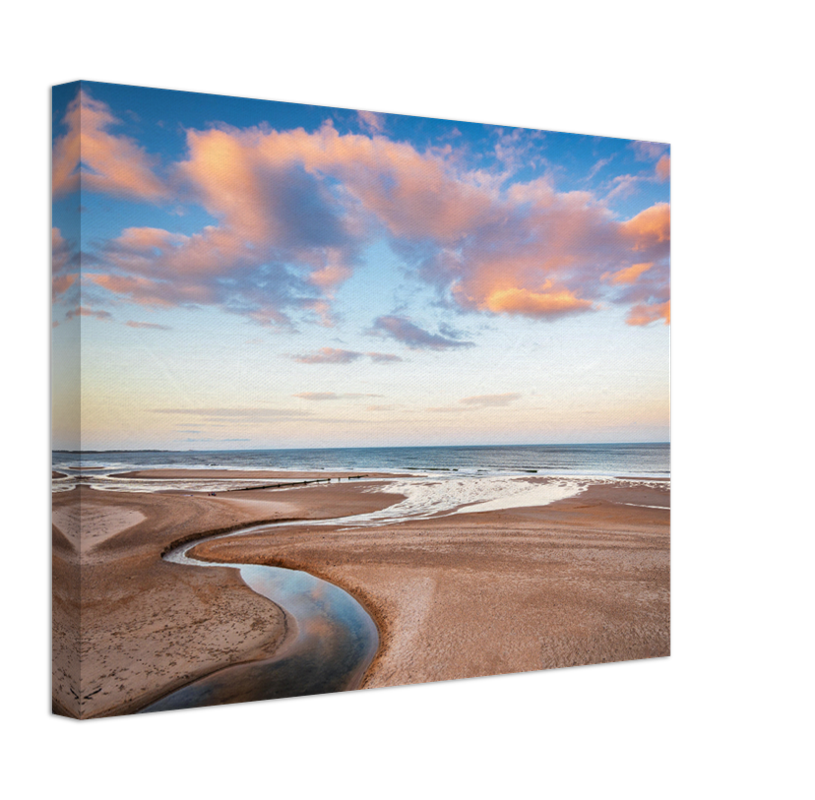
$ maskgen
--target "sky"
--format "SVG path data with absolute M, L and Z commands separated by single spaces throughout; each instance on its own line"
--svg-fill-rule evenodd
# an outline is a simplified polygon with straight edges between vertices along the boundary
M 212 449 L 667 441 L 669 437 L 670 227 L 670 148 L 666 144 L 88 82 L 54 86 L 52 124 L 52 440 L 54 449 Z

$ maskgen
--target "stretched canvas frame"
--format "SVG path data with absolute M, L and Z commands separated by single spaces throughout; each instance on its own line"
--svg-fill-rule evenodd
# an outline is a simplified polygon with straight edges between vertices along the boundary
M 601 214 L 597 198 L 555 190 L 558 166 L 533 148 L 546 131 L 493 128 L 492 155 L 508 176 L 527 158 L 540 172 L 507 190 L 499 169 L 479 171 L 475 161 L 458 171 L 459 184 L 445 183 L 448 173 L 429 171 L 441 162 L 452 172 L 467 152 L 453 146 L 462 133 L 452 122 L 443 138 L 424 137 L 422 148 L 390 134 L 384 112 L 309 106 L 309 125 L 290 122 L 276 129 L 274 114 L 284 106 L 296 121 L 297 104 L 80 81 L 54 87 L 52 121 L 52 308 L 53 450 L 77 452 L 79 468 L 68 477 L 89 476 L 87 452 L 106 449 L 88 419 L 98 419 L 107 436 L 119 429 L 128 444 L 128 415 L 145 412 L 141 397 L 119 398 L 116 385 L 127 366 L 116 359 L 129 335 L 134 350 L 156 348 L 148 337 L 169 331 L 165 313 L 172 307 L 203 316 L 216 310 L 237 325 L 255 324 L 264 331 L 294 329 L 297 324 L 327 331 L 337 324 L 332 304 L 340 288 L 353 278 L 366 225 L 378 224 L 391 235 L 403 264 L 389 267 L 394 271 L 409 265 L 438 296 L 441 323 L 431 330 L 395 312 L 371 319 L 371 342 L 392 341 L 437 352 L 474 347 L 455 313 L 462 311 L 485 326 L 501 316 L 577 319 L 585 308 L 619 302 L 632 329 L 654 329 L 670 324 L 670 202 L 658 200 L 616 216 L 639 236 L 626 263 L 614 256 L 596 277 L 606 293 L 601 297 L 557 281 L 557 269 L 533 283 L 502 284 L 478 295 L 487 267 L 468 284 L 459 279 L 465 245 L 449 237 L 466 211 L 486 230 L 491 224 L 489 198 L 500 196 L 527 210 L 532 204 L 567 203 Z M 52 517 L 52 710 L 56 715 L 80 719 L 133 713 L 144 707 L 139 696 L 107 708 L 94 704 L 105 692 L 104 681 L 83 681 L 83 604 L 94 588 L 83 582 L 113 554 L 116 536 L 94 540 L 94 502 L 67 509 L 56 503 Z M 345 164 L 338 154 L 332 168 L 302 161 L 289 171 L 277 161 L 261 162 L 259 153 L 283 130 L 315 159 L 308 137 L 350 145 L 367 140 L 395 165 L 393 176 L 374 189 L 348 170 L 371 170 L 363 157 Z M 643 172 L 619 174 L 604 189 L 607 197 L 625 196 L 637 182 L 670 192 L 670 148 L 666 142 L 626 142 Z M 370 350 L 353 350 L 336 341 L 299 356 L 386 364 L 395 354 L 372 344 Z M 229 356 L 230 336 L 216 331 L 209 349 L 197 351 L 213 370 Z M 131 532 L 145 520 L 137 508 L 118 507 L 118 532 Z M 485 391 L 477 396 L 483 409 L 494 403 L 496 421 L 515 394 Z M 255 207 L 225 199 L 244 180 L 259 191 Z M 232 274 L 211 276 L 211 252 L 232 260 Z M 173 103 L 200 107 L 195 124 L 173 116 Z M 267 263 L 254 259 L 261 242 L 267 247 L 272 236 L 282 243 Z M 163 155 L 149 144 L 163 135 L 174 140 L 173 156 Z M 505 273 L 524 281 L 530 268 L 521 256 Z M 332 390 L 320 385 L 303 402 L 331 402 Z M 234 165 L 258 172 L 218 171 L 234 154 L 241 157 Z M 423 235 L 411 234 L 412 214 L 422 216 Z M 168 640 L 156 670 L 173 661 Z M 152 669 L 132 652 L 134 671 Z M 160 350 L 151 350 L 156 371 L 163 369 Z M 203 392 L 200 376 L 183 392 Z M 140 109 L 143 102 L 156 102 L 149 119 Z M 127 315 L 127 306 L 145 311 L 138 319 Z M 88 416 L 87 406 L 97 402 L 99 417 Z M 599 172 L 610 161 L 598 156 L 594 165 Z M 150 381 L 127 389 L 149 392 Z M 205 392 L 192 403 L 209 407 Z M 117 661 L 116 680 L 129 671 Z M 436 210 L 427 211 L 433 196 L 441 199 Z M 106 364 L 109 371 L 93 372 L 92 364 Z M 208 157 L 212 172 L 197 171 Z M 198 214 L 197 224 L 184 226 L 191 214 Z M 210 415 L 220 425 L 230 414 Z M 345 203 L 340 214 L 327 201 Z M 273 216 L 253 218 L 259 207 Z M 183 538 L 183 534 L 169 536 L 163 546 Z M 167 636 L 156 620 L 155 637 Z M 298 276 L 288 264 L 300 259 Z M 671 654 L 655 648 L 653 659 Z M 95 663 L 96 676 L 108 674 Z M 110 592 L 127 592 L 126 583 Z

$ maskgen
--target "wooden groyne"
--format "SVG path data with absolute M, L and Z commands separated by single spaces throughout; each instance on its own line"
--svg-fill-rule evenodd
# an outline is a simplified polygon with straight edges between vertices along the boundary
M 256 486 L 243 487 L 234 489 L 221 490 L 217 493 L 226 492 L 231 492 L 250 491 L 266 489 L 274 489 L 300 487 L 313 484 L 330 483 L 334 480 L 340 481 L 345 477 L 346 480 L 352 480 L 366 478 L 368 474 L 332 478 L 330 477 L 326 478 L 310 479 L 291 482 L 268 484 Z

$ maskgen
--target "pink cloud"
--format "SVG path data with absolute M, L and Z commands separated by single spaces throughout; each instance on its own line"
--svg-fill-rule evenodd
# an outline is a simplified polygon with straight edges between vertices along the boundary
M 65 317 L 66 321 L 80 316 L 87 316 L 106 321 L 112 318 L 112 315 L 107 311 L 99 309 L 98 310 L 83 306 L 79 306 L 68 311 Z
M 649 161 L 658 159 L 668 150 L 668 145 L 663 143 L 640 141 L 634 141 L 631 145 L 635 152 L 637 159 L 643 161 Z
M 425 278 L 448 292 L 452 301 L 464 309 L 524 315 L 535 318 L 548 318 L 595 310 L 599 299 L 603 296 L 602 276 L 643 262 L 642 254 L 652 255 L 654 260 L 667 256 L 669 239 L 668 208 L 656 208 L 622 224 L 587 192 L 558 193 L 547 181 L 539 180 L 528 184 L 516 184 L 495 206 L 501 211 L 500 222 L 476 229 L 459 248 L 442 251 L 423 264 Z
M 165 199 L 168 190 L 153 170 L 158 162 L 132 139 L 109 131 L 120 122 L 111 112 L 107 105 L 92 98 L 84 91 L 80 91 L 74 101 L 69 105 L 63 121 L 69 130 L 54 142 L 52 165 L 52 190 L 55 198 L 77 190 L 81 179 L 84 190 L 102 192 L 132 199 L 154 201 Z
M 503 393 L 505 394 L 483 395 L 467 397 L 459 400 L 461 404 L 485 408 L 500 407 L 505 407 L 521 397 L 521 393 Z
M 489 220 L 492 203 L 491 193 L 480 186 L 457 175 L 454 165 L 435 153 L 421 154 L 408 144 L 380 140 L 372 141 L 364 137 L 341 137 L 332 130 L 325 133 L 326 151 L 332 162 L 324 166 L 344 181 L 351 194 L 386 227 L 392 236 L 410 239 L 431 239 L 441 245 L 452 245 L 459 241 L 475 227 Z
M 312 273 L 309 278 L 310 282 L 322 288 L 332 288 L 348 279 L 352 272 L 350 268 L 343 264 L 330 264 Z
M 374 363 L 391 363 L 404 361 L 403 359 L 397 355 L 377 352 L 369 352 L 365 355 L 369 356 Z
M 548 291 L 552 283 L 548 280 L 542 287 L 542 292 L 518 288 L 496 289 L 485 298 L 481 306 L 495 313 L 519 314 L 534 317 L 554 317 L 575 312 L 597 308 L 592 301 L 578 298 L 571 290 Z
M 613 284 L 632 284 L 645 272 L 654 266 L 654 262 L 647 262 L 643 263 L 639 263 L 612 273 L 605 273 L 601 276 L 603 280 L 608 280 Z
M 319 349 L 316 353 L 293 356 L 294 360 L 306 364 L 347 364 L 360 358 L 364 354 L 357 352 L 328 347 L 324 347 Z
M 670 324 L 670 300 L 663 303 L 651 304 L 638 304 L 632 307 L 627 318 L 626 323 L 633 326 L 643 326 L 659 320 L 663 319 L 666 325 Z
M 365 353 L 328 347 L 324 347 L 313 353 L 292 356 L 293 359 L 301 363 L 312 364 L 347 364 L 366 356 L 374 363 L 387 363 L 400 362 L 404 359 L 396 355 L 376 352 L 369 352 Z
M 330 401 L 344 399 L 377 398 L 384 396 L 380 394 L 360 393 L 349 393 L 339 394 L 332 392 L 301 392 L 292 396 L 312 401 Z
M 659 203 L 644 210 L 619 226 L 623 235 L 628 241 L 629 247 L 636 252 L 655 250 L 667 256 L 670 242 L 670 206 L 666 203 Z
M 138 329 L 167 330 L 171 330 L 170 326 L 152 323 L 135 321 L 126 321 L 125 326 Z
M 147 306 L 170 307 L 182 305 L 209 304 L 213 298 L 207 287 L 183 284 L 173 281 L 159 281 L 141 277 L 134 277 L 108 274 L 86 273 L 85 278 L 90 282 L 116 295 L 124 296 L 132 302 Z
M 670 168 L 671 160 L 670 156 L 666 154 L 661 157 L 657 163 L 655 168 L 657 176 L 661 182 L 670 179 Z
M 671 241 L 671 203 L 658 203 L 645 209 L 620 226 L 626 234 L 637 239 L 634 247 L 638 248 L 650 243 Z
M 340 399 L 343 396 L 332 392 L 301 392 L 292 396 L 303 399 L 317 401 L 323 401 Z
M 187 242 L 189 237 L 179 234 L 174 234 L 162 229 L 147 227 L 131 227 L 125 229 L 112 243 L 124 251 L 129 251 L 135 254 L 141 254 L 147 256 L 153 255 L 156 250 L 162 251 L 171 245 Z
M 369 111 L 358 111 L 357 113 L 363 127 L 372 134 L 380 134 L 383 132 L 385 125 L 385 119 L 384 115 Z

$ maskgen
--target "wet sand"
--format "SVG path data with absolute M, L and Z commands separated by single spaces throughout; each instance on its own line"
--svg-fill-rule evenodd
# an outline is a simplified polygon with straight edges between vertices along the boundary
M 468 514 L 352 530 L 342 526 L 280 526 L 271 531 L 197 545 L 190 554 L 196 558 L 235 563 L 254 562 L 304 569 L 347 590 L 369 610 L 379 626 L 382 646 L 362 685 L 368 688 L 669 655 L 670 636 L 669 483 L 619 481 L 591 487 L 578 496 L 543 507 Z M 89 509 L 87 532 L 83 507 L 83 616 L 82 717 L 130 712 L 218 666 L 271 655 L 286 635 L 285 613 L 247 588 L 234 569 L 188 567 L 162 562 L 159 555 L 174 541 L 260 520 L 322 519 L 372 511 L 400 501 L 399 495 L 365 492 L 378 484 L 357 481 L 280 491 L 253 491 L 215 497 L 101 492 L 84 487 L 54 496 L 55 526 L 76 517 L 77 502 Z M 70 531 L 55 530 L 54 628 L 64 631 L 55 651 L 54 702 L 76 716 L 80 706 L 71 692 L 76 656 L 63 634 L 77 617 L 77 590 L 65 568 L 77 556 Z M 136 519 L 134 512 L 145 516 L 125 529 L 114 529 Z

